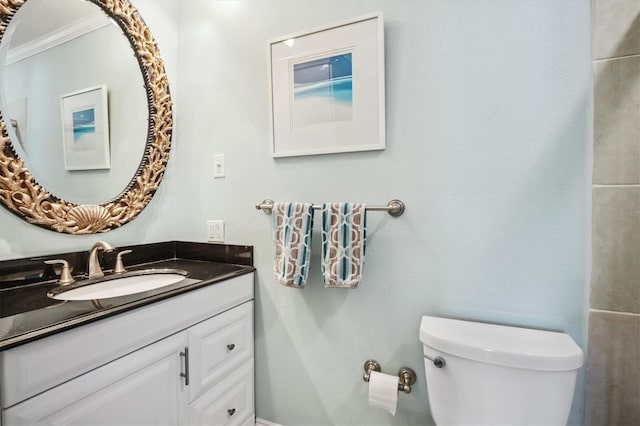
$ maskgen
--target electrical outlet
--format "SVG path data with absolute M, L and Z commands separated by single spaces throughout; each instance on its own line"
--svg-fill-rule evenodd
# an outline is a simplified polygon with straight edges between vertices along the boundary
M 208 230 L 207 237 L 209 242 L 217 242 L 224 243 L 224 220 L 207 220 L 207 226 Z

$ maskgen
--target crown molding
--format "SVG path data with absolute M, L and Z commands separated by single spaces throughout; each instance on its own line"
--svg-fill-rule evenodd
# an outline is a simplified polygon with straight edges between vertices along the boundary
M 50 49 L 108 25 L 112 24 L 112 20 L 102 12 L 98 12 L 66 25 L 15 48 L 9 50 L 7 54 L 6 66 Z

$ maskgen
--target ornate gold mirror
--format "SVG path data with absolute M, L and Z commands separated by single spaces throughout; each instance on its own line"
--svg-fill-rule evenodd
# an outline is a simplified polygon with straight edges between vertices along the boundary
M 108 231 L 121 226 L 134 219 L 150 202 L 163 177 L 170 151 L 172 131 L 172 107 L 167 76 L 155 42 L 149 30 L 133 5 L 127 0 L 88 0 L 103 10 L 125 36 L 131 46 L 141 72 L 148 109 L 148 121 L 144 153 L 132 178 L 126 178 L 128 182 L 118 195 L 107 201 L 85 204 L 72 200 L 66 200 L 52 193 L 34 178 L 35 170 L 30 171 L 23 157 L 25 152 L 16 140 L 16 128 L 8 129 L 14 124 L 4 109 L 0 113 L 0 200 L 7 209 L 29 223 L 59 232 L 73 234 L 89 234 Z M 0 50 L 10 36 L 9 26 L 23 5 L 37 0 L 0 0 Z M 62 7 L 68 2 L 55 2 Z M 117 162 L 119 158 L 112 158 L 111 163 Z

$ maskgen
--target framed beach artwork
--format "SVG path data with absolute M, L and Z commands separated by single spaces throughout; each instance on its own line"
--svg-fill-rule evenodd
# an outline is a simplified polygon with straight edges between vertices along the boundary
M 375 13 L 321 28 L 282 37 L 269 42 L 271 113 L 271 141 L 273 157 L 282 157 L 385 149 L 384 47 L 383 18 L 381 13 Z
M 109 128 L 107 97 L 107 88 L 105 84 L 90 88 L 64 95 L 61 98 L 64 161 L 66 170 L 110 169 L 110 161 Z

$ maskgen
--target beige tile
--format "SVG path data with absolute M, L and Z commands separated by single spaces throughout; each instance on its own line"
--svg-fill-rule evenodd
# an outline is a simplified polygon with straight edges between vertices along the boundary
M 635 184 L 640 183 L 640 56 L 596 62 L 594 66 L 595 77 L 594 84 L 594 166 L 593 182 L 599 184 Z
M 614 186 L 610 187 L 593 187 L 593 194 L 592 257 L 591 307 L 595 309 L 640 313 L 640 186 Z
M 640 0 L 593 0 L 593 53 L 595 59 L 608 58 L 640 53 Z
M 640 315 L 615 313 L 603 311 L 591 311 L 589 317 L 589 336 L 587 362 L 586 424 L 594 426 L 615 425 L 640 425 Z

